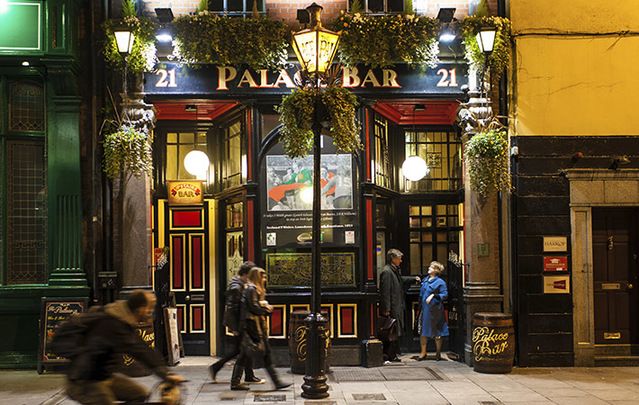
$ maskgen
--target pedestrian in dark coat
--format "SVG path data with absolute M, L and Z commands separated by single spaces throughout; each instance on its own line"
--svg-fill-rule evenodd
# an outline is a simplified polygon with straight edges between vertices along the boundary
M 229 339 L 230 349 L 225 356 L 209 367 L 209 372 L 213 381 L 216 382 L 216 375 L 226 362 L 234 358 L 240 354 L 241 338 L 240 316 L 241 308 L 241 301 L 248 278 L 249 271 L 256 265 L 251 261 L 246 261 L 240 267 L 237 274 L 230 282 L 226 292 L 226 296 L 225 309 L 223 321 L 224 325 L 232 335 Z M 257 377 L 254 375 L 252 359 L 249 358 L 236 361 L 233 370 L 232 385 L 239 385 L 243 371 L 245 375 L 245 382 L 252 383 L 262 384 L 266 381 Z
M 241 320 L 240 324 L 244 334 L 263 350 L 259 355 L 274 386 L 278 390 L 289 387 L 292 383 L 285 383 L 281 381 L 273 366 L 269 341 L 269 336 L 267 324 L 267 318 L 271 313 L 273 308 L 266 300 L 266 290 L 265 286 L 267 277 L 264 269 L 255 266 L 249 273 L 249 280 L 243 294 L 241 313 Z M 240 357 L 238 363 L 249 357 L 246 345 L 242 345 Z M 242 390 L 249 389 L 244 384 L 236 385 L 231 384 L 231 390 Z
M 82 404 L 114 404 L 118 401 L 133 402 L 143 402 L 150 392 L 147 388 L 124 375 L 112 372 L 114 368 L 121 360 L 123 354 L 127 354 L 143 364 L 164 380 L 176 383 L 184 381 L 181 376 L 170 374 L 161 356 L 144 342 L 136 329 L 140 322 L 149 321 L 152 317 L 156 301 L 154 294 L 140 290 L 135 290 L 126 301 L 118 301 L 104 306 L 104 313 L 92 323 L 84 338 L 84 342 L 77 355 L 72 358 L 67 371 L 66 392 L 70 398 Z
M 441 360 L 442 337 L 449 335 L 448 327 L 445 318 L 443 301 L 447 298 L 448 294 L 446 283 L 440 276 L 444 269 L 444 266 L 440 262 L 432 261 L 428 270 L 428 278 L 423 281 L 420 290 L 421 324 L 420 342 L 421 348 L 420 355 L 417 360 L 425 360 L 427 355 L 427 339 L 431 338 L 435 340 L 436 348 L 436 360 Z
M 416 276 L 401 276 L 400 267 L 403 257 L 403 253 L 397 249 L 390 249 L 387 254 L 387 263 L 380 275 L 380 311 L 383 316 L 389 316 L 397 320 L 397 333 L 398 337 L 403 335 L 405 312 L 405 286 L 411 282 L 419 282 L 420 278 Z M 399 340 L 391 342 L 384 342 L 384 352 L 386 361 L 397 362 L 401 361 L 397 356 L 399 349 Z

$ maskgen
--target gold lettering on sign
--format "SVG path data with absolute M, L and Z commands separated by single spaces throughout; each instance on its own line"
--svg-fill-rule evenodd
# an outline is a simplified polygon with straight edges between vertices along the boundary
M 295 87 L 295 86 L 288 73 L 285 69 L 281 69 L 278 77 L 273 85 L 274 87 L 278 87 L 281 84 L 285 84 L 286 87 L 291 88 Z
M 507 341 L 509 337 L 508 332 L 501 333 L 497 333 L 494 329 L 486 327 L 478 327 L 473 330 L 472 343 L 473 341 L 473 352 L 475 361 L 490 360 L 491 357 L 505 352 L 509 345 Z
M 241 87 L 246 83 L 250 87 L 257 87 L 257 83 L 256 82 L 252 76 L 249 70 L 245 70 L 238 84 L 237 83 L 237 87 Z
M 343 72 L 342 83 L 345 88 L 357 87 L 360 85 L 361 81 L 358 75 L 358 68 L 354 67 L 352 68 L 344 67 Z
M 375 75 L 373 69 L 369 70 L 364 79 L 362 83 L 362 88 L 363 86 L 364 88 L 367 83 L 371 83 L 374 87 L 380 87 L 380 85 L 379 81 Z
M 237 76 L 237 71 L 235 68 L 226 66 L 218 66 L 218 83 L 217 90 L 228 90 L 228 86 L 227 83 L 232 80 Z
M 399 88 L 401 87 L 397 81 L 397 74 L 394 70 L 388 69 L 382 69 L 383 79 L 383 87 L 388 87 Z

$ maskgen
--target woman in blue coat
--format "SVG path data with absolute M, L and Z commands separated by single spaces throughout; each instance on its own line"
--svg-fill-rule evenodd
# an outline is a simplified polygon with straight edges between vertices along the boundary
M 420 341 L 421 351 L 418 360 L 421 361 L 426 359 L 427 355 L 427 339 L 432 337 L 435 341 L 436 347 L 436 359 L 441 361 L 442 336 L 449 336 L 448 326 L 444 316 L 444 308 L 443 303 L 448 295 L 446 283 L 440 276 L 444 269 L 444 266 L 440 262 L 432 261 L 428 270 L 428 277 L 423 280 L 421 284 L 420 295 L 421 319 L 421 328 Z

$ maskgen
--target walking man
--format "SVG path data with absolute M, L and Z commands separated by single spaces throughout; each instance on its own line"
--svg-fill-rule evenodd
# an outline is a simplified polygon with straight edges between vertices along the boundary
M 390 342 L 384 342 L 384 359 L 388 362 L 401 362 L 397 355 L 399 352 L 399 339 L 403 334 L 404 329 L 405 307 L 405 293 L 404 284 L 411 282 L 419 282 L 420 278 L 417 276 L 413 277 L 409 276 L 401 276 L 400 267 L 403 257 L 403 253 L 397 249 L 390 249 L 387 253 L 387 263 L 380 275 L 380 311 L 382 315 L 391 317 L 396 319 L 397 325 L 397 335 L 398 339 Z
M 213 382 L 215 382 L 217 374 L 226 362 L 236 357 L 240 354 L 241 337 L 240 318 L 241 300 L 248 278 L 249 271 L 257 265 L 251 261 L 246 261 L 240 267 L 237 275 L 232 278 L 227 289 L 223 323 L 233 335 L 230 338 L 230 350 L 226 350 L 228 354 L 209 367 L 209 371 Z M 262 384 L 266 381 L 255 376 L 253 369 L 252 359 L 249 357 L 240 362 L 240 358 L 236 362 L 244 365 L 245 382 Z M 239 370 L 239 378 L 241 378 L 241 370 Z

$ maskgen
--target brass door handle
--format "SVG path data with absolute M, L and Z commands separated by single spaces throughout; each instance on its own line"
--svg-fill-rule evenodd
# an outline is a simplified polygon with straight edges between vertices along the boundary
M 628 290 L 630 290 L 634 288 L 634 287 L 632 283 L 628 283 L 628 287 L 627 285 Z

